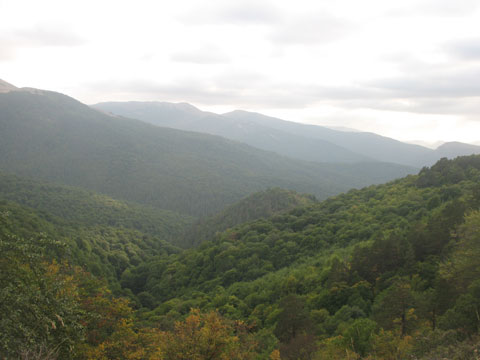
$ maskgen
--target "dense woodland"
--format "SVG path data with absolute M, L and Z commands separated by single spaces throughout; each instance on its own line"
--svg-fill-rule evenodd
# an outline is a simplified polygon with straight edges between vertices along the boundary
M 231 209 L 194 224 L 191 218 L 73 188 L 37 182 L 4 174 L 0 176 L 0 357 L 7 359 L 390 359 L 476 359 L 480 348 L 480 156 L 468 156 L 450 160 L 444 159 L 414 175 L 385 184 L 347 192 L 322 201 L 277 189 L 256 194 L 233 207 L 240 210 L 238 220 Z M 203 241 L 192 241 L 192 231 L 199 228 Z M 199 245 L 184 250 L 178 246 Z

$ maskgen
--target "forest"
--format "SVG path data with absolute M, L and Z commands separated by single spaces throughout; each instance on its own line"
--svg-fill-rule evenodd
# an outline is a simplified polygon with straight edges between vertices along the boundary
M 471 155 L 450 160 L 445 158 L 413 175 L 387 183 L 349 191 L 318 202 L 314 197 L 277 189 L 257 193 L 211 217 L 196 222 L 190 217 L 112 198 L 72 187 L 56 185 L 6 174 L 0 175 L 0 358 L 9 359 L 352 359 L 475 359 L 480 349 L 480 156 Z

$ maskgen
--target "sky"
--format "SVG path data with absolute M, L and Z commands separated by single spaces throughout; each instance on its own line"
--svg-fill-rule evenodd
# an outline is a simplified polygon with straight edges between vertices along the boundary
M 440 141 L 460 141 L 480 144 L 480 0 L 320 0 L 312 1 L 214 0 L 136 1 L 112 0 L 0 0 L 0 78 L 19 87 L 32 87 L 62 92 L 88 104 L 106 101 L 155 101 L 188 102 L 204 110 L 220 113 L 240 109 L 256 112 L 298 122 L 370 131 L 405 141 L 417 140 L 428 143 Z

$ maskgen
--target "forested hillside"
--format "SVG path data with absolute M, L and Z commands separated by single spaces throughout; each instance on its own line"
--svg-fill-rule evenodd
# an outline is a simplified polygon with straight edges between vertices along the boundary
M 64 258 L 74 264 L 82 266 L 86 270 L 109 281 L 111 287 L 120 292 L 118 284 L 121 275 L 126 268 L 139 264 L 151 257 L 162 253 L 169 254 L 180 250 L 172 244 L 184 231 L 193 222 L 192 218 L 171 212 L 125 202 L 76 188 L 40 182 L 0 173 L 0 213 L 5 215 L 4 222 L 9 224 L 10 232 L 23 238 L 34 238 L 42 234 L 49 238 L 63 243 L 68 247 Z
M 418 175 L 332 197 L 322 202 L 303 200 L 293 210 L 233 226 L 195 248 L 181 251 L 161 245 L 155 253 L 115 268 L 121 286 L 114 293 L 129 295 L 131 304 L 112 296 L 101 282 L 61 261 L 72 246 L 69 239 L 92 247 L 92 253 L 105 249 L 105 258 L 98 257 L 99 263 L 108 259 L 110 243 L 128 246 L 137 236 L 121 236 L 119 243 L 105 235 L 94 250 L 89 231 L 62 234 L 56 221 L 48 222 L 34 211 L 8 202 L 1 203 L 12 214 L 3 216 L 0 229 L 2 252 L 10 255 L 1 259 L 2 296 L 10 301 L 2 303 L 2 330 L 0 338 L 1 354 L 16 354 L 27 351 L 17 339 L 28 339 L 31 349 L 57 349 L 65 358 L 146 359 L 390 359 L 475 359 L 480 347 L 478 311 L 479 307 L 480 230 L 480 156 L 470 156 L 451 160 L 443 159 L 430 168 L 424 168 Z M 48 336 L 32 328 L 20 316 L 23 311 L 29 314 L 43 311 Z M 62 299 L 57 311 L 39 305 Z M 43 285 L 36 302 L 29 302 L 39 281 Z M 245 201 L 242 210 L 251 205 L 253 214 L 259 202 Z M 44 232 L 39 241 L 32 241 L 34 232 Z M 74 259 L 82 254 L 79 249 L 71 251 Z M 21 312 L 9 312 L 13 302 Z M 65 249 L 55 240 L 67 242 Z
M 389 184 L 352 191 L 320 203 L 297 208 L 289 213 L 235 227 L 197 249 L 185 251 L 170 259 L 158 258 L 125 272 L 121 284 L 135 292 L 152 294 L 151 312 L 141 313 L 143 321 L 167 321 L 195 307 L 208 311 L 216 309 L 226 317 L 245 320 L 254 326 L 268 351 L 277 345 L 283 358 L 291 359 L 304 358 L 344 359 L 348 352 L 350 357 L 404 358 L 411 356 L 418 358 L 460 358 L 476 347 L 469 342 L 480 324 L 474 314 L 479 304 L 476 298 L 478 224 L 480 200 L 480 157 L 464 157 L 454 161 L 442 160 L 430 169 L 425 169 L 419 174 Z M 299 356 L 302 350 L 310 353 Z
M 69 97 L 57 93 L 32 89 L 0 93 L 0 171 L 12 173 L 83 188 L 108 195 L 112 197 L 196 216 L 205 216 L 216 212 L 250 194 L 271 187 L 280 187 L 313 194 L 322 198 L 356 187 L 383 182 L 412 172 L 413 168 L 391 164 L 371 163 L 349 165 L 339 164 L 320 164 L 298 161 L 215 136 L 158 127 L 140 121 L 107 115 L 95 110 Z
M 184 236 L 184 246 L 188 247 L 201 244 L 204 240 L 210 240 L 214 238 L 216 234 L 234 226 L 244 223 L 273 216 L 275 214 L 281 214 L 300 206 L 305 206 L 316 201 L 313 196 L 304 194 L 299 194 L 295 192 L 278 188 L 274 188 L 253 194 L 238 202 L 217 214 L 208 218 L 200 220 L 189 228 L 188 232 Z
M 194 218 L 169 211 L 119 200 L 103 195 L 73 187 L 32 180 L 0 172 L 0 200 L 7 200 L 34 209 L 47 216 L 52 216 L 70 226 L 76 226 L 80 224 L 87 224 L 93 226 L 98 225 L 127 228 L 137 230 L 150 235 L 155 235 L 170 241 L 177 240 L 186 227 L 193 223 Z

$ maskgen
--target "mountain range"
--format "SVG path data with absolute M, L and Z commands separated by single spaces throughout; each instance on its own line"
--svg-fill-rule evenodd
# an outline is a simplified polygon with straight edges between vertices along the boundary
M 188 103 L 144 102 L 106 102 L 93 105 L 94 108 L 110 113 L 137 119 L 161 126 L 217 135 L 230 139 L 240 141 L 263 150 L 272 151 L 296 159 L 320 162 L 337 162 L 352 163 L 370 161 L 390 162 L 409 166 L 420 167 L 431 165 L 442 157 L 453 157 L 480 153 L 480 146 L 461 143 L 445 143 L 434 150 L 423 146 L 406 143 L 372 133 L 356 131 L 335 130 L 330 128 L 287 121 L 251 112 L 238 110 L 221 115 L 202 111 Z
M 281 187 L 315 195 L 322 198 L 353 188 L 384 182 L 416 171 L 411 167 L 373 161 L 347 164 L 306 162 L 287 157 L 217 136 L 156 126 L 141 121 L 103 113 L 62 94 L 29 88 L 18 89 L 12 86 L 8 92 L 0 93 L 0 171 L 87 189 L 120 199 L 195 216 L 202 216 L 216 212 L 250 194 L 271 187 Z

